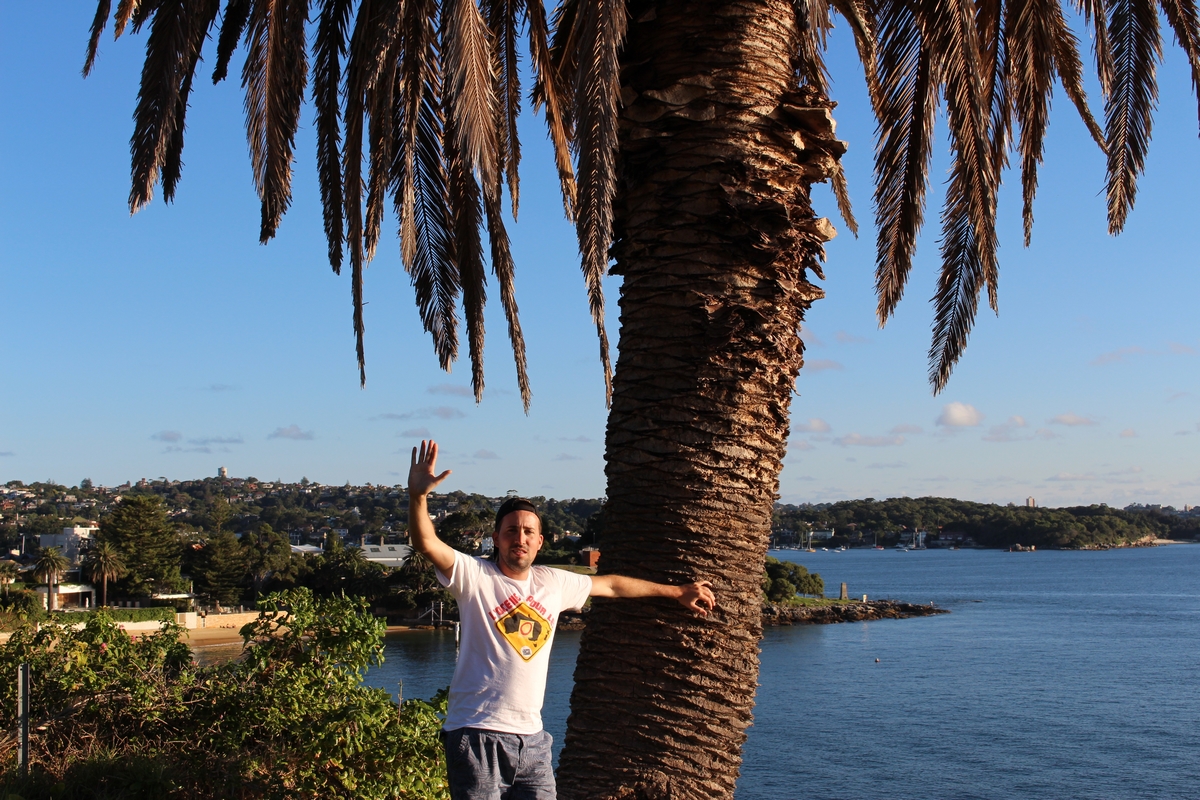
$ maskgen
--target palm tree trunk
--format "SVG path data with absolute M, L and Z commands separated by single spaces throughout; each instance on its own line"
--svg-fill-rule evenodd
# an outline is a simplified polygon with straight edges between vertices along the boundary
M 107 607 L 107 574 L 102 574 L 102 607 Z
M 811 90 L 796 88 L 797 23 L 791 0 L 717 0 L 687 3 L 634 0 L 623 63 L 620 161 L 615 218 L 614 271 L 624 276 L 621 292 L 621 341 L 606 443 L 608 490 L 599 570 L 673 583 L 711 578 L 721 608 L 703 621 L 670 601 L 595 601 L 581 646 L 558 785 L 563 798 L 732 798 L 754 701 L 761 630 L 761 575 L 787 436 L 790 398 L 804 357 L 798 329 L 805 310 L 824 293 L 808 281 L 833 233 L 828 221 L 815 219 L 809 201 L 810 184 L 826 178 L 845 146 L 834 139 L 830 103 Z

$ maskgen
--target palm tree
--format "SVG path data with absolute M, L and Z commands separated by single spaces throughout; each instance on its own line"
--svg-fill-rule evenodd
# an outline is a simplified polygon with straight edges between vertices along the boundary
M 419 313 L 444 368 L 459 355 L 456 309 L 461 299 L 475 394 L 481 398 L 485 261 L 490 260 L 507 318 L 523 400 L 530 396 L 501 199 L 518 206 L 518 35 L 527 32 L 534 94 L 553 141 L 566 212 L 577 224 L 583 269 L 611 403 L 606 448 L 608 482 L 603 569 L 658 580 L 715 579 L 721 612 L 700 622 L 669 606 L 597 602 L 583 640 L 559 784 L 564 796 L 731 797 L 756 686 L 760 579 L 787 435 L 791 393 L 804 359 L 799 324 L 820 290 L 822 246 L 835 232 L 810 206 L 811 184 L 830 180 L 848 227 L 854 230 L 821 58 L 835 10 L 854 32 L 878 124 L 876 191 L 878 319 L 887 321 L 904 291 L 923 218 L 935 120 L 943 101 L 954 156 L 942 220 L 942 271 L 936 294 L 929 377 L 940 391 L 964 348 L 984 289 L 997 308 L 996 196 L 1010 150 L 1019 153 L 1027 236 L 1053 85 L 1057 79 L 1107 156 L 1109 230 L 1119 232 L 1133 203 L 1151 129 L 1161 8 L 1200 85 L 1200 25 L 1194 0 L 1077 0 L 1093 41 L 1104 106 L 1103 129 L 1087 109 L 1078 44 L 1061 3 L 1031 0 L 564 0 L 552 16 L 539 0 L 227 0 L 119 0 L 115 30 L 150 28 L 132 141 L 132 211 L 149 203 L 157 182 L 169 202 L 178 186 L 187 102 L 208 31 L 217 31 L 214 82 L 222 79 L 239 42 L 248 50 L 242 74 L 252 169 L 262 203 L 261 240 L 270 239 L 290 202 L 294 138 L 311 72 L 319 173 L 330 263 L 336 272 L 349 259 L 360 378 L 363 373 L 362 270 L 376 248 L 389 195 L 399 219 L 401 256 L 414 284 Z M 622 337 L 615 379 L 610 376 L 601 282 L 611 255 L 621 276 Z M 110 11 L 110 0 L 100 0 L 85 70 L 89 72 Z M 306 37 L 312 20 L 311 71 Z
M 47 583 L 47 609 L 53 612 L 57 607 L 56 585 L 59 579 L 71 566 L 70 562 L 58 547 L 51 547 L 42 551 L 35 565 L 34 577 Z
M 8 586 L 19 578 L 19 568 L 15 561 L 8 560 L 0 561 L 0 588 L 6 597 L 8 593 Z
M 124 562 L 116 548 L 111 543 L 102 541 L 92 548 L 84 559 L 83 566 L 90 579 L 94 581 L 98 580 L 102 581 L 102 589 L 101 606 L 107 606 L 107 583 L 111 580 L 116 580 L 124 575 L 126 571 Z

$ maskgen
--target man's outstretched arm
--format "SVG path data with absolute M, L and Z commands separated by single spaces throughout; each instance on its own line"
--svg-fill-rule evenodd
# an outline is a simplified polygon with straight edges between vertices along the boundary
M 427 495 L 450 475 L 451 471 L 447 470 L 440 474 L 436 473 L 437 444 L 432 440 L 421 442 L 420 449 L 414 447 L 408 482 L 409 502 L 409 531 L 413 547 L 429 559 L 436 569 L 444 575 L 450 575 L 455 561 L 455 551 L 437 537 L 436 532 L 428 512 Z
M 670 585 L 617 575 L 592 576 L 591 597 L 632 598 L 663 597 L 672 599 L 704 616 L 715 607 L 715 598 L 709 581 L 702 581 L 681 585 Z

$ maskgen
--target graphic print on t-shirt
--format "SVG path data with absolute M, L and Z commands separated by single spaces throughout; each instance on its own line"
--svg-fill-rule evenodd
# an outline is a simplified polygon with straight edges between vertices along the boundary
M 495 624 L 503 637 L 525 661 L 529 661 L 548 640 L 551 632 L 550 622 L 526 602 L 522 602 L 507 613 L 497 619 Z

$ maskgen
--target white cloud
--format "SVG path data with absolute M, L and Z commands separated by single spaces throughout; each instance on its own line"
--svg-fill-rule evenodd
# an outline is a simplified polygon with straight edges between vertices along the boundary
M 217 383 L 209 385 L 206 390 L 213 392 L 223 392 L 236 390 L 238 387 L 232 385 Z
M 1071 427 L 1084 426 L 1088 426 L 1097 425 L 1096 421 L 1090 418 L 1080 416 L 1071 411 L 1054 417 L 1047 422 Z
M 398 434 L 400 437 L 422 439 L 426 439 L 431 437 L 431 433 L 429 429 L 425 427 L 417 427 L 404 430 Z
M 278 428 L 266 437 L 269 439 L 281 438 L 295 440 L 311 440 L 315 438 L 313 431 L 304 431 L 300 429 L 298 425 L 293 425 Z
M 559 441 L 576 442 L 585 443 L 589 443 L 593 441 L 592 439 L 584 435 L 580 435 L 575 437 L 559 437 Z
M 1044 428 L 1040 428 L 1036 430 L 1035 435 L 1039 438 L 1046 440 L 1057 438 L 1058 434 L 1051 430 Z
M 936 421 L 936 425 L 948 427 L 972 427 L 980 425 L 984 417 L 976 408 L 969 404 L 958 402 L 952 402 L 944 406 Z
M 918 425 L 904 423 L 891 428 L 890 433 L 895 434 L 919 434 L 923 433 L 923 429 Z
M 837 438 L 833 440 L 834 444 L 841 446 L 861 446 L 872 447 L 895 446 L 903 445 L 905 441 L 904 436 L 864 436 L 856 433 L 852 433 L 845 436 Z
M 12 451 L 0 451 L 0 457 L 15 457 L 15 453 Z
M 151 436 L 150 439 L 165 442 L 177 442 L 182 439 L 182 435 L 179 431 L 165 430 Z
M 844 344 L 848 344 L 867 343 L 869 340 L 865 338 L 854 335 L 842 330 L 836 332 L 835 337 L 838 342 Z
M 1016 436 L 1015 431 L 1027 427 L 1027 423 L 1023 417 L 1015 415 L 1009 418 L 1006 422 L 999 425 L 992 426 L 989 430 L 988 434 L 983 437 L 983 441 L 996 442 L 1011 442 L 1031 438 L 1027 436 Z
M 458 385 L 444 383 L 428 387 L 427 392 L 431 394 L 436 394 L 466 397 L 473 397 L 473 392 L 469 387 Z
M 818 336 L 813 331 L 807 324 L 801 324 L 799 334 L 802 341 L 808 346 L 815 346 L 819 347 L 824 346 L 823 340 Z
M 474 457 L 479 459 L 490 460 L 498 459 L 501 457 L 494 452 L 486 449 L 480 449 L 474 453 Z
M 1169 349 L 1172 354 L 1184 355 L 1187 354 L 1194 354 L 1197 352 L 1194 347 L 1184 344 L 1176 342 L 1169 342 Z
M 1131 428 L 1126 428 L 1119 433 L 1120 438 L 1136 438 L 1137 434 L 1135 430 Z
M 380 414 L 370 419 L 374 420 L 411 420 L 435 418 L 446 420 L 465 418 L 466 414 L 457 409 L 444 406 L 423 408 L 412 412 L 398 413 L 391 412 Z
M 1047 481 L 1060 482 L 1091 482 L 1099 479 L 1094 473 L 1075 473 L 1061 472 L 1053 476 L 1046 478 Z
M 798 440 L 790 443 L 788 446 L 788 452 L 799 451 L 806 451 L 814 449 L 813 445 L 810 442 L 802 440 Z
M 1116 350 L 1101 354 L 1090 362 L 1093 365 L 1102 365 L 1119 362 L 1131 356 L 1142 355 L 1148 351 L 1139 346 L 1129 346 L 1120 348 Z
M 224 437 L 219 436 L 209 437 L 204 437 L 188 440 L 190 444 L 201 446 L 206 446 L 215 444 L 219 445 L 238 444 L 243 444 L 243 439 L 239 434 L 238 436 Z
M 831 370 L 840 370 L 844 369 L 843 365 L 839 362 L 825 359 L 819 359 L 805 362 L 804 369 L 809 372 L 819 372 Z
M 799 432 L 820 433 L 829 432 L 831 429 L 830 425 L 823 419 L 813 418 L 804 423 L 795 424 L 793 427 L 793 432 Z
M 554 461 L 571 461 L 582 460 L 580 457 L 565 453 L 561 453 L 552 459 Z
M 899 469 L 904 468 L 906 464 L 897 460 L 896 462 L 882 463 L 873 463 L 868 465 L 866 469 Z

